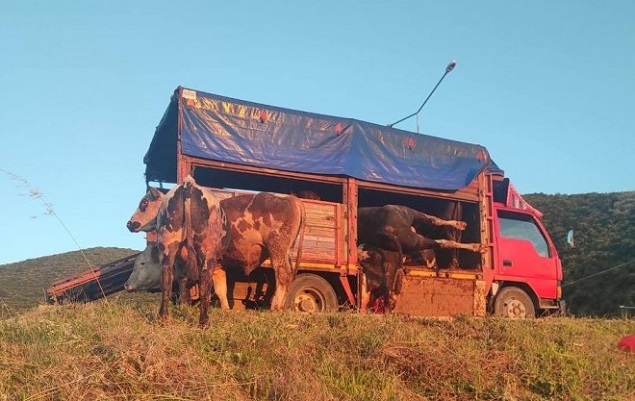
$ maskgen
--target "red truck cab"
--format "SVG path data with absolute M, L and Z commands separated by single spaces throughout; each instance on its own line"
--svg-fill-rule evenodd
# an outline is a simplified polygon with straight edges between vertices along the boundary
M 562 271 L 562 265 L 555 246 L 541 221 L 542 213 L 529 205 L 512 186 L 508 179 L 494 180 L 494 197 L 492 219 L 493 227 L 492 244 L 492 268 L 483 272 L 490 295 L 492 312 L 496 315 L 519 318 L 532 317 L 541 314 L 560 310 Z

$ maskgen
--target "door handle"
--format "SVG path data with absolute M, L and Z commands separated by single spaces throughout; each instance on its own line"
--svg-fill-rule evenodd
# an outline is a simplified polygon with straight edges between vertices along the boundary
M 503 262 L 503 266 L 506 267 L 511 267 L 512 265 L 512 261 L 507 259 L 504 259 Z

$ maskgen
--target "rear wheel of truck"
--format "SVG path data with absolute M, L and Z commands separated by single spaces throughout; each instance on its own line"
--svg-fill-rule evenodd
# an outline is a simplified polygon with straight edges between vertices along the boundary
M 496 297 L 494 305 L 494 315 L 514 319 L 519 319 L 534 318 L 536 314 L 534 305 L 531 299 L 527 293 L 521 289 L 516 287 L 506 287 L 501 289 Z
M 287 294 L 286 309 L 309 313 L 328 312 L 337 310 L 338 305 L 337 296 L 332 286 L 323 278 L 317 275 L 311 274 L 300 274 L 295 279 L 290 286 Z

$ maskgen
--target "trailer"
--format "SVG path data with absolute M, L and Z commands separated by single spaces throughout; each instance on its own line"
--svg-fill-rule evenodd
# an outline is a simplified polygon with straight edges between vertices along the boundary
M 45 290 L 47 303 L 88 302 L 102 298 L 124 289 L 124 285 L 133 270 L 134 262 L 139 253 L 136 253 L 131 255 L 111 262 L 103 265 L 96 266 L 69 277 L 58 280 L 54 282 Z

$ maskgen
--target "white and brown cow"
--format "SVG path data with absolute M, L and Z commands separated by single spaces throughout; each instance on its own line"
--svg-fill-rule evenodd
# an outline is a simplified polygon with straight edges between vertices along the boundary
M 187 176 L 181 185 L 173 187 L 166 195 L 154 188 L 150 188 L 139 204 L 138 208 L 128 222 L 127 227 L 132 232 L 157 231 L 157 248 L 161 264 L 161 286 L 162 298 L 159 314 L 164 320 L 168 315 L 168 303 L 171 297 L 174 274 L 175 261 L 180 261 L 183 279 L 199 284 L 201 294 L 199 324 L 204 327 L 208 322 L 208 311 L 212 287 L 212 275 L 216 264 L 223 254 L 228 242 L 228 224 L 218 201 L 211 191 L 197 185 L 192 176 Z
M 268 193 L 262 192 L 255 194 L 244 194 L 221 200 L 220 206 L 228 221 L 230 228 L 228 245 L 220 261 L 223 269 L 214 273 L 214 289 L 223 309 L 230 309 L 227 297 L 227 285 L 224 270 L 231 269 L 240 269 L 246 276 L 269 258 L 273 267 L 276 284 L 275 291 L 271 304 L 271 310 L 280 310 L 284 308 L 287 290 L 296 273 L 300 257 L 305 218 L 304 204 L 294 196 L 281 197 Z M 125 286 L 128 291 L 141 290 L 152 290 L 157 284 L 159 266 L 153 244 L 149 244 L 145 251 L 136 259 L 133 271 Z M 291 262 L 290 252 L 299 236 L 298 257 L 295 265 Z M 182 295 L 187 296 L 187 291 L 183 281 L 179 285 Z M 177 280 L 181 268 L 177 265 Z
M 300 261 L 305 222 L 305 211 L 303 203 L 295 196 L 280 197 L 265 192 L 254 194 L 245 194 L 221 200 L 221 206 L 231 225 L 230 241 L 221 263 L 225 269 L 241 269 L 245 275 L 249 274 L 267 259 L 271 260 L 276 283 L 274 295 L 271 304 L 271 310 L 284 310 L 287 289 L 294 279 Z M 214 284 L 218 284 L 216 293 L 221 301 L 221 307 L 228 308 L 226 280 L 219 280 Z M 290 251 L 299 237 L 297 260 L 295 266 L 291 261 Z
M 466 222 L 455 220 L 444 220 L 404 206 L 396 205 L 385 205 L 380 207 L 364 207 L 358 208 L 358 243 L 376 247 L 386 250 L 398 252 L 402 261 L 404 254 L 416 253 L 424 249 L 431 249 L 448 248 L 463 249 L 475 252 L 484 252 L 488 247 L 477 243 L 462 243 L 447 239 L 433 239 L 425 237 L 418 232 L 419 227 L 425 224 L 435 226 L 445 226 L 460 230 L 466 229 Z

